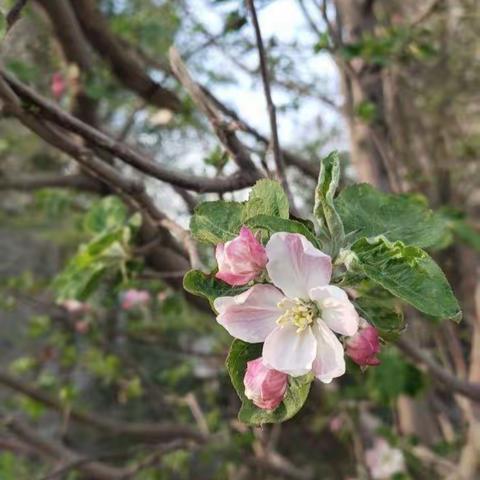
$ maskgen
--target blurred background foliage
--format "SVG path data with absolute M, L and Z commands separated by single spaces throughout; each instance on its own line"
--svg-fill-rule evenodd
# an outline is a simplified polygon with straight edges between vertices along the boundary
M 185 296 L 180 283 L 186 266 L 158 272 L 148 260 L 159 239 L 144 241 L 141 218 L 116 196 L 80 188 L 44 188 L 30 179 L 82 173 L 76 164 L 4 114 L 0 120 L 0 339 L 2 418 L 19 415 L 41 436 L 54 439 L 82 456 L 130 469 L 130 478 L 142 480 L 185 479 L 327 479 L 370 478 L 364 462 L 364 432 L 383 437 L 404 452 L 409 470 L 394 478 L 446 478 L 465 454 L 473 425 L 478 425 L 478 403 L 469 419 L 460 403 L 392 345 L 381 353 L 381 366 L 363 371 L 351 363 L 345 376 L 328 386 L 316 384 L 301 414 L 287 424 L 250 429 L 236 420 L 239 403 L 223 366 L 230 340 L 206 309 Z M 272 84 L 278 110 L 282 146 L 306 160 L 303 170 L 289 164 L 288 175 L 302 214 L 310 212 L 318 160 L 334 147 L 341 150 L 344 184 L 363 180 L 392 191 L 392 175 L 378 158 L 382 153 L 390 158 L 396 191 L 413 192 L 435 209 L 445 234 L 435 256 L 446 270 L 466 314 L 462 325 L 416 324 L 415 314 L 409 315 L 409 334 L 434 350 L 439 363 L 463 376 L 472 346 L 472 325 L 479 320 L 473 293 L 478 281 L 480 189 L 480 120 L 478 107 L 480 6 L 476 0 L 370 2 L 366 0 L 326 2 L 326 11 L 333 23 L 342 18 L 344 37 L 340 46 L 326 26 L 320 1 L 258 0 L 257 4 L 273 76 Z M 94 2 L 127 56 L 133 54 L 140 69 L 179 97 L 181 106 L 176 112 L 154 104 L 126 86 L 112 60 L 81 39 L 76 46 L 88 52 L 75 63 L 60 30 L 72 28 L 57 17 L 51 1 L 31 0 L 14 28 L 2 39 L 2 61 L 6 70 L 90 124 L 152 154 L 159 163 L 214 177 L 235 169 L 205 119 L 172 76 L 168 62 L 168 47 L 176 44 L 196 79 L 262 134 L 239 133 L 258 165 L 271 165 L 271 152 L 259 136 L 269 131 L 261 87 L 255 43 L 243 3 L 231 0 L 103 0 Z M 0 479 L 94 478 L 47 455 L 46 460 L 4 427 L 0 432 Z M 208 442 L 167 442 L 167 448 L 72 421 L 72 411 L 88 411 L 102 418 L 147 423 L 167 422 L 194 427 L 209 437 Z M 192 204 L 206 198 L 245 199 L 245 191 L 221 194 L 180 195 L 170 186 L 113 163 L 131 176 L 142 178 L 154 199 L 169 216 L 186 227 Z M 11 378 L 53 399 L 56 409 L 17 386 L 12 388 Z M 133 289 L 148 292 L 147 299 L 125 308 L 125 292 Z M 207 265 L 214 266 L 211 248 L 202 247 L 200 254 Z M 478 442 L 475 463 L 463 478 L 477 478 Z M 0 4 L 4 15 L 16 2 L 6 0 Z

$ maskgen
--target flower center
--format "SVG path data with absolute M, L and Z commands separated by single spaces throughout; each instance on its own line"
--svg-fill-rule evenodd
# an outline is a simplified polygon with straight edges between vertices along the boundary
M 285 312 L 275 322 L 281 326 L 290 325 L 297 327 L 297 334 L 303 331 L 312 324 L 319 314 L 318 307 L 313 302 L 305 301 L 299 298 L 291 299 L 285 298 L 279 302 L 277 306 Z

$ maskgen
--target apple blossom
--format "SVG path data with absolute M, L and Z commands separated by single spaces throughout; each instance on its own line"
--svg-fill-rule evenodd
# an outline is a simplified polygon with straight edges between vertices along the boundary
M 391 447 L 382 437 L 375 440 L 374 446 L 366 451 L 365 458 L 367 465 L 374 480 L 385 480 L 389 479 L 394 475 L 405 471 L 405 462 L 403 454 L 401 450 Z
M 61 97 L 65 91 L 66 87 L 66 83 L 62 73 L 58 72 L 54 72 L 52 76 L 50 88 L 53 95 L 57 99 Z
M 272 410 L 278 407 L 285 395 L 287 388 L 288 378 L 287 374 L 278 371 L 270 368 L 263 363 L 262 356 L 257 359 L 247 362 L 247 368 L 244 379 L 245 391 L 246 397 L 253 401 L 254 404 L 260 408 L 268 410 Z
M 139 306 L 146 305 L 150 300 L 150 293 L 145 290 L 129 289 L 121 294 L 121 307 L 125 310 L 129 310 Z
M 331 258 L 313 246 L 303 235 L 283 232 L 272 234 L 265 248 L 268 259 L 266 269 L 273 284 L 256 284 L 241 294 L 233 297 L 218 297 L 213 304 L 218 313 L 217 320 L 232 336 L 249 343 L 264 342 L 262 355 L 264 363 L 270 367 L 295 377 L 313 372 L 318 379 L 327 384 L 345 373 L 345 363 L 343 346 L 334 333 L 351 336 L 358 332 L 358 315 L 345 292 L 338 287 L 328 284 L 331 278 L 332 270 Z
M 380 360 L 376 357 L 380 350 L 380 346 L 379 335 L 377 329 L 363 319 L 361 318 L 358 332 L 352 337 L 347 340 L 346 345 L 346 354 L 356 363 L 361 366 L 376 366 L 380 364 Z
M 232 240 L 225 243 L 217 245 L 215 254 L 219 269 L 216 275 L 217 278 L 233 286 L 243 285 L 256 278 L 265 268 L 267 261 L 265 249 L 261 243 L 257 240 L 251 230 L 243 225 L 238 236 Z

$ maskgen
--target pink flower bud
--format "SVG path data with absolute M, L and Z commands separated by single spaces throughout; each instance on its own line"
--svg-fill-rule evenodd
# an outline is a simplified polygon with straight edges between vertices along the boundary
M 245 226 L 241 228 L 240 233 L 236 238 L 223 244 L 218 244 L 215 253 L 219 269 L 216 275 L 217 278 L 233 286 L 243 285 L 252 280 L 262 272 L 268 261 L 265 249 L 261 243 L 257 240 L 251 230 Z
M 246 397 L 253 401 L 254 404 L 260 408 L 268 410 L 274 410 L 282 401 L 287 389 L 287 385 L 288 375 L 273 369 L 269 368 L 263 364 L 262 357 L 257 358 L 257 359 L 247 362 L 247 368 L 244 379 L 245 393 Z
M 380 345 L 378 331 L 363 319 L 361 319 L 360 327 L 357 333 L 346 341 L 346 354 L 356 363 L 361 366 L 376 366 L 380 364 L 380 360 L 376 356 L 380 351 Z
M 129 310 L 139 306 L 146 305 L 150 300 L 150 293 L 145 290 L 130 289 L 126 291 L 121 295 L 121 307 L 125 310 Z
M 55 98 L 60 98 L 63 94 L 66 88 L 66 84 L 65 80 L 63 76 L 60 72 L 55 72 L 52 76 L 50 88 L 52 93 Z

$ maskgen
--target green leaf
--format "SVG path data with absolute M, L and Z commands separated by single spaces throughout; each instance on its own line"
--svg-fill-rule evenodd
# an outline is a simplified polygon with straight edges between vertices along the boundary
M 398 397 L 403 394 L 414 396 L 420 392 L 425 386 L 425 379 L 422 373 L 413 365 L 405 361 L 398 352 L 392 349 L 386 349 L 379 354 L 380 362 L 380 366 L 368 369 L 368 379 L 366 384 L 368 395 L 376 401 L 388 405 Z
M 233 287 L 224 282 L 218 280 L 212 275 L 208 275 L 198 270 L 191 270 L 185 274 L 183 281 L 183 286 L 185 290 L 195 295 L 205 297 L 212 305 L 215 298 L 222 296 L 234 296 L 239 294 L 246 290 L 249 287 Z
M 266 229 L 269 233 L 282 232 L 298 233 L 304 235 L 313 245 L 318 246 L 318 240 L 316 237 L 304 224 L 294 220 L 283 219 L 266 215 L 258 215 L 246 221 L 246 225 L 253 229 Z
M 408 246 L 399 241 L 392 243 L 382 236 L 369 239 L 363 238 L 358 240 L 352 245 L 351 250 L 354 254 L 353 258 L 347 261 L 348 269 L 358 270 L 390 292 L 413 306 L 425 314 L 435 317 L 457 320 L 461 320 L 461 310 L 449 284 L 442 271 L 429 255 L 418 247 Z
M 400 308 L 395 304 L 395 298 L 389 292 L 382 288 L 378 287 L 368 292 L 368 295 L 362 296 L 356 299 L 354 303 L 357 311 L 364 318 L 374 325 L 378 331 L 381 338 L 386 342 L 392 342 L 398 339 L 401 333 L 405 328 L 405 322 L 403 314 Z
M 391 241 L 399 240 L 405 243 L 425 248 L 441 243 L 443 239 L 448 233 L 448 224 L 441 216 L 435 214 L 429 209 L 424 201 L 410 195 L 395 195 L 382 193 L 368 184 L 358 184 L 345 188 L 335 200 L 335 205 L 344 225 L 345 231 L 353 241 L 363 237 L 371 237 L 383 235 Z
M 320 172 L 317 187 L 315 193 L 315 199 L 314 214 L 320 224 L 320 227 L 326 232 L 329 239 L 329 244 L 328 253 L 335 258 L 344 242 L 345 236 L 342 220 L 336 210 L 334 202 L 334 197 L 340 178 L 340 164 L 338 152 L 334 151 L 322 160 Z
M 294 416 L 301 408 L 305 402 L 309 392 L 311 383 L 313 379 L 311 375 L 307 375 L 295 378 L 289 377 L 289 383 L 287 392 L 283 401 L 275 410 L 271 411 L 264 410 L 257 407 L 245 396 L 243 380 L 246 370 L 248 361 L 255 359 L 261 356 L 262 352 L 262 344 L 250 344 L 237 339 L 232 343 L 226 363 L 227 369 L 234 387 L 242 402 L 242 406 L 239 413 L 239 420 L 245 423 L 253 425 L 260 425 L 266 423 L 277 423 L 285 421 Z
M 288 199 L 280 184 L 276 181 L 267 179 L 262 179 L 255 184 L 251 190 L 249 198 L 244 207 L 243 218 L 245 220 L 260 214 L 268 215 L 278 217 L 285 219 L 289 219 L 289 204 Z
M 205 202 L 196 207 L 195 211 L 190 223 L 190 230 L 195 239 L 199 241 L 214 244 L 222 243 L 232 239 L 237 236 L 242 223 L 243 213 L 244 206 L 241 203 L 235 202 L 213 201 L 211 202 Z
M 84 219 L 84 227 L 87 232 L 94 234 L 98 234 L 110 229 L 124 225 L 127 219 L 128 212 L 126 207 L 121 200 L 114 196 L 108 196 L 93 205 Z

